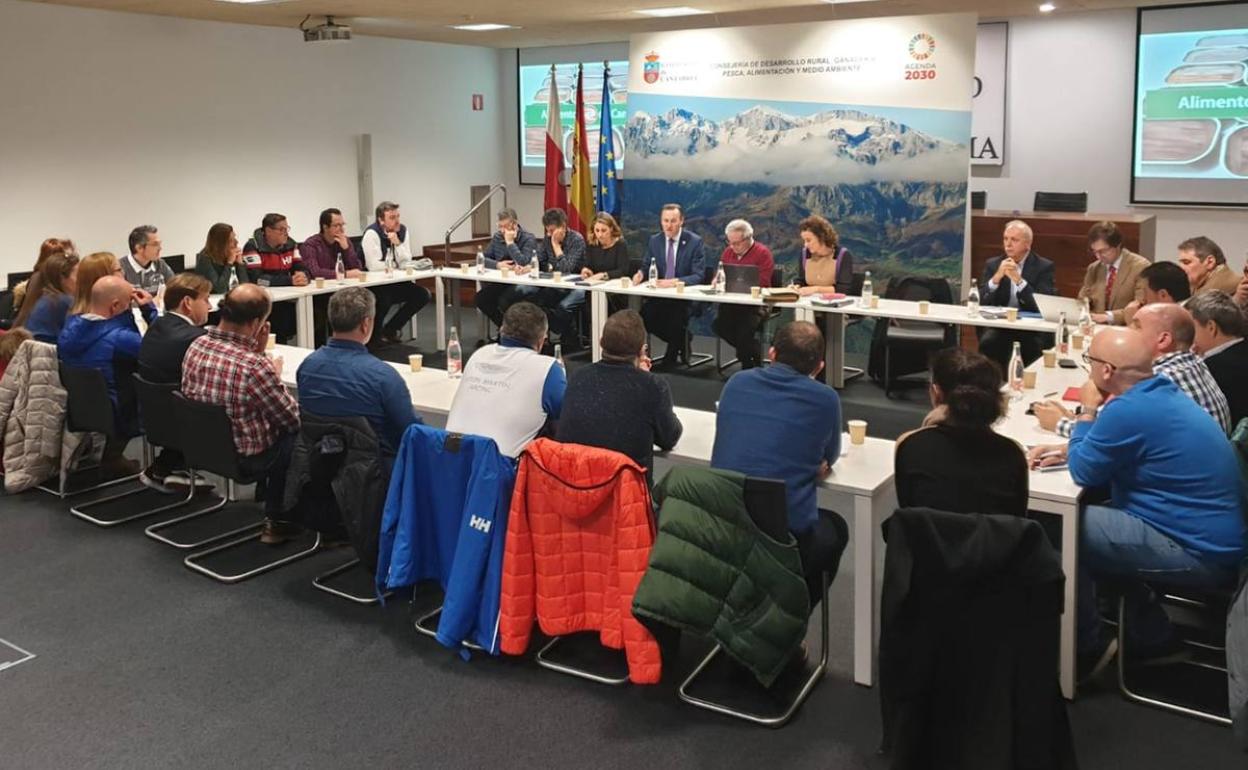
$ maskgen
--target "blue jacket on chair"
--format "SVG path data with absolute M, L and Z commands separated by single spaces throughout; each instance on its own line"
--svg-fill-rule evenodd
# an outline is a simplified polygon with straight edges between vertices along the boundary
M 381 524 L 376 581 L 379 592 L 436 578 L 446 592 L 436 638 L 442 644 L 455 650 L 467 639 L 494 655 L 498 654 L 498 623 L 503 558 L 508 514 L 516 472 L 515 463 L 501 454 L 492 438 L 457 434 L 415 423 L 406 430 L 395 461 Z

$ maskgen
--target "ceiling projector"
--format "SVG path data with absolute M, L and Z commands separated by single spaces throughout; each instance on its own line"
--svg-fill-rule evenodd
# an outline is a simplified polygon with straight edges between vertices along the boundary
M 336 24 L 331 16 L 327 16 L 324 24 L 302 29 L 305 42 L 341 42 L 350 41 L 352 36 L 351 27 L 346 25 Z

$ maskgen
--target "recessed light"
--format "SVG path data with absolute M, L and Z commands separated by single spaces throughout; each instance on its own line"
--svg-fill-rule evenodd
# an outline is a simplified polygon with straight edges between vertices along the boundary
M 1049 2 L 1041 4 L 1038 8 L 1039 12 L 1044 13 L 1050 13 L 1056 9 L 1056 4 Z
M 659 17 L 672 17 L 704 14 L 708 12 L 699 9 L 683 6 L 676 7 L 666 7 L 636 10 L 635 12 L 644 15 Z
M 464 31 L 493 31 L 505 29 L 516 29 L 520 28 L 513 25 L 493 23 L 477 23 L 473 24 L 452 25 L 451 28 Z

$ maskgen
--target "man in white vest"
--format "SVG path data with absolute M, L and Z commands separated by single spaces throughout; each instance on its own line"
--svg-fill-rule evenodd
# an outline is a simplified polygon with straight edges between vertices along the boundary
M 473 353 L 466 366 L 447 419 L 446 429 L 450 432 L 483 436 L 494 439 L 501 453 L 514 459 L 548 422 L 558 420 L 566 386 L 566 377 L 563 367 L 552 358 L 539 354 L 548 336 L 547 316 L 540 308 L 530 302 L 519 302 L 509 307 L 503 318 L 499 343 L 485 346 Z

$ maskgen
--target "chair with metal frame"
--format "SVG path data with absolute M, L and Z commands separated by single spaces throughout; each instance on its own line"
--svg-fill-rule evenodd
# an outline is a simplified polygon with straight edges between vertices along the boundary
M 111 440 L 117 437 L 116 415 L 105 378 L 97 369 L 69 367 L 62 362 L 59 366 L 59 376 L 67 394 L 66 417 L 66 430 L 77 433 L 101 433 Z M 149 491 L 144 485 L 71 506 L 70 514 L 101 527 L 111 527 L 160 512 L 166 508 L 128 513 L 118 518 L 101 518 L 86 512 Z M 99 489 L 137 480 L 138 473 L 96 485 L 93 489 Z M 148 448 L 144 437 L 144 458 L 148 456 Z
M 829 656 L 830 613 L 826 596 L 830 583 L 830 576 L 825 572 L 822 577 L 823 597 L 820 603 L 820 635 L 821 651 L 819 660 L 803 678 L 791 697 L 776 710 L 770 713 L 762 709 L 748 710 L 716 700 L 708 696 L 700 696 L 693 693 L 701 675 L 724 651 L 718 643 L 693 670 L 679 687 L 678 694 L 681 700 L 697 707 L 767 727 L 781 727 L 791 720 L 826 672 Z M 787 508 L 784 482 L 780 480 L 750 477 L 745 480 L 744 496 L 747 510 L 751 519 L 766 536 L 779 540 L 789 539 Z
M 221 476 L 229 482 L 248 484 L 256 480 L 243 472 L 239 465 L 239 457 L 234 443 L 230 419 L 224 407 L 190 400 L 176 391 L 174 397 L 179 432 L 196 438 L 184 444 L 187 465 L 192 468 Z M 294 553 L 276 558 L 240 572 L 228 573 L 219 572 L 201 563 L 207 558 L 258 540 L 261 533 L 254 532 L 189 555 L 183 560 L 186 568 L 227 584 L 238 583 L 310 556 L 319 551 L 322 541 L 319 532 L 311 545 Z
M 144 432 L 150 445 L 185 452 L 178 423 L 174 395 L 179 385 L 152 382 L 135 373 L 134 380 Z M 226 496 L 212 496 L 213 502 L 206 507 L 184 513 L 173 519 L 156 523 L 145 529 L 145 535 L 155 540 L 182 550 L 201 547 L 211 542 L 242 533 L 259 526 L 260 522 L 254 522 L 238 528 L 216 533 L 207 538 L 189 542 L 172 539 L 161 532 L 177 525 L 206 516 L 222 509 L 229 501 L 228 491 Z M 178 501 L 162 507 L 151 513 L 188 506 L 196 496 L 197 488 L 194 483 L 195 471 L 187 467 L 187 473 L 191 482 L 185 496 Z

